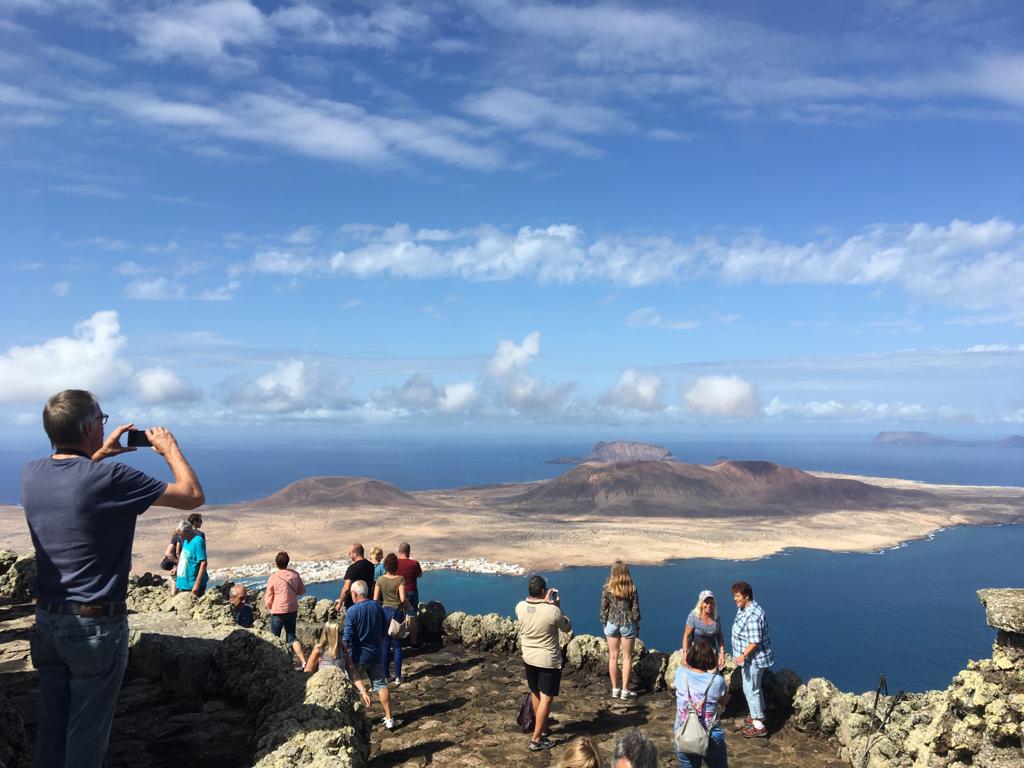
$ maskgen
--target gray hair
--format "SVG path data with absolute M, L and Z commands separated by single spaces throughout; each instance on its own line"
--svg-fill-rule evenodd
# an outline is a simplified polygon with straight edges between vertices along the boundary
M 229 593 L 230 597 L 236 597 L 244 595 L 247 591 L 245 586 L 241 584 L 234 584 L 230 589 Z
M 49 398 L 43 410 L 43 425 L 53 447 L 76 446 L 84 439 L 86 427 L 100 416 L 99 406 L 94 396 L 88 390 L 63 390 Z
M 656 746 L 644 733 L 637 729 L 631 729 L 625 733 L 616 741 L 612 753 L 612 766 L 616 765 L 617 761 L 623 759 L 627 760 L 631 768 L 657 768 L 658 758 L 658 752 Z
M 368 586 L 366 582 L 362 580 L 356 580 L 351 587 L 351 591 L 354 596 L 367 597 L 368 595 Z
M 185 520 L 181 520 L 178 525 L 178 529 L 183 535 L 192 531 L 193 531 L 193 525 L 189 521 Z

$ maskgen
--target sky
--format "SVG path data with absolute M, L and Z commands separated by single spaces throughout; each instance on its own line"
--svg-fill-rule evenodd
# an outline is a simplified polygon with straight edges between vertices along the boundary
M 115 422 L 237 432 L 353 430 L 550 433 L 573 428 L 614 433 L 929 431 L 1001 435 L 1024 431 L 1024 11 L 1016 1 L 559 3 L 494 0 L 335 2 L 0 0 L 0 423 L 8 436 L 37 435 L 45 398 L 64 388 L 90 388 Z

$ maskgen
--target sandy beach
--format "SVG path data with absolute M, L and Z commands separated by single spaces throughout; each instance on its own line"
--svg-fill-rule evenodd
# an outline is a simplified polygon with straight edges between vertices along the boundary
M 210 570 L 222 577 L 262 574 L 282 548 L 308 567 L 310 582 L 338 578 L 344 567 L 344 556 L 352 541 L 393 551 L 402 540 L 412 542 L 414 556 L 436 567 L 511 574 L 534 569 L 551 570 L 573 565 L 603 565 L 616 556 L 633 563 L 654 564 L 677 558 L 706 557 L 741 560 L 766 556 L 786 548 L 802 547 L 834 551 L 876 551 L 952 526 L 1024 522 L 1024 488 L 938 485 L 903 480 L 816 473 L 821 478 L 855 480 L 882 488 L 920 492 L 921 499 L 889 509 L 794 510 L 792 514 L 671 517 L 664 514 L 567 514 L 509 509 L 498 502 L 512 486 L 416 492 L 409 495 L 415 504 L 326 506 L 274 504 L 272 498 L 257 503 L 203 507 L 204 528 L 210 540 Z M 139 519 L 133 555 L 136 573 L 156 569 L 181 512 L 155 506 Z M 30 552 L 31 544 L 21 507 L 4 505 L 0 509 L 0 547 Z

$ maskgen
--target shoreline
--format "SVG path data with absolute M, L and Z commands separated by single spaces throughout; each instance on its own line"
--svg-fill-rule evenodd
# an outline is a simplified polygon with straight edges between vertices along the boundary
M 210 577 L 256 580 L 272 572 L 275 553 L 286 550 L 309 584 L 341 579 L 349 560 L 340 556 L 352 542 L 395 551 L 401 541 L 412 543 L 412 555 L 428 569 L 515 576 L 532 571 L 553 571 L 575 566 L 603 566 L 617 557 L 637 565 L 659 565 L 670 561 L 700 558 L 747 562 L 799 548 L 838 552 L 880 553 L 958 525 L 1024 524 L 1024 487 L 937 485 L 915 481 L 813 472 L 822 477 L 850 479 L 899 491 L 926 492 L 894 497 L 893 505 L 833 508 L 795 505 L 784 513 L 762 514 L 758 510 L 721 512 L 712 505 L 702 514 L 658 514 L 627 506 L 613 515 L 596 505 L 575 510 L 520 509 L 503 501 L 508 487 L 470 490 L 415 492 L 411 499 L 377 503 L 238 505 L 204 507 L 204 529 L 210 540 Z M 156 571 L 181 512 L 156 506 L 138 518 L 132 561 L 132 572 Z M 15 506 L 0 506 L 0 547 L 27 553 L 32 547 L 22 509 Z
M 927 533 L 874 549 L 855 550 L 851 549 L 826 549 L 797 546 L 787 546 L 767 554 L 743 558 L 733 557 L 678 556 L 654 562 L 630 561 L 631 566 L 660 567 L 697 559 L 739 563 L 763 560 L 785 556 L 798 550 L 813 550 L 841 554 L 859 554 L 880 555 L 905 549 L 910 544 L 934 541 L 937 534 L 964 528 L 995 528 L 1016 525 L 1024 526 L 1024 522 L 995 522 L 997 523 L 959 524 L 940 527 Z M 425 573 L 446 570 L 483 575 L 522 576 L 531 570 L 556 573 L 574 568 L 601 567 L 608 563 L 561 563 L 554 567 L 530 569 L 515 563 L 493 562 L 478 558 L 420 561 Z M 320 584 L 343 580 L 344 573 L 351 561 L 340 559 L 336 560 L 299 561 L 290 564 L 302 577 L 305 584 Z M 277 568 L 273 564 L 260 563 L 226 567 L 210 571 L 211 582 L 237 581 L 248 586 L 258 585 Z

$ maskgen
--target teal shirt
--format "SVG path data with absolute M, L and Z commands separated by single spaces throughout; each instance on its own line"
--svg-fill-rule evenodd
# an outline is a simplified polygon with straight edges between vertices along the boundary
M 176 585 L 179 590 L 192 590 L 195 585 L 199 572 L 200 564 L 207 559 L 205 538 L 197 534 L 189 541 L 183 541 L 176 579 Z M 208 578 L 208 573 L 203 573 L 202 587 L 205 588 Z

